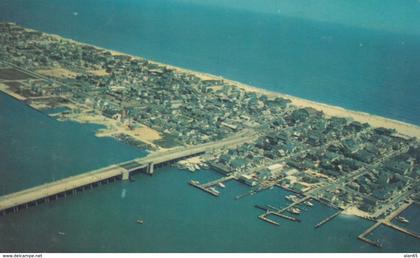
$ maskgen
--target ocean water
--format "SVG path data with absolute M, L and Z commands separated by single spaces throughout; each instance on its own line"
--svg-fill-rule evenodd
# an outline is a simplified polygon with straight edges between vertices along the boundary
M 420 27 L 414 25 L 420 23 L 420 1 L 399 1 L 352 1 L 353 9 L 342 1 L 324 1 L 322 5 L 314 1 L 306 1 L 299 4 L 289 1 L 250 1 L 241 8 L 233 8 L 239 1 L 229 0 L 224 4 L 216 1 L 213 5 L 196 4 L 202 1 L 160 0 L 103 0 L 99 2 L 94 0 L 76 0 L 65 3 L 55 0 L 26 1 L 22 0 L 3 0 L 0 4 L 0 20 L 14 21 L 22 25 L 108 48 L 146 57 L 155 60 L 196 70 L 207 72 L 271 90 L 387 117 L 420 125 L 420 107 L 418 99 L 420 91 Z M 351 10 L 343 14 L 342 9 Z M 331 14 L 323 13 L 331 9 Z M 257 11 L 251 11 L 253 5 Z
M 0 20 L 15 21 L 19 24 L 105 47 L 147 57 L 155 60 L 224 76 L 231 79 L 298 96 L 377 114 L 413 123 L 420 124 L 418 99 L 420 88 L 417 72 L 420 67 L 419 37 L 412 33 L 400 33 L 340 25 L 234 9 L 204 6 L 165 0 L 122 1 L 85 1 L 77 0 L 64 3 L 56 0 L 22 1 L 2 0 L 0 4 Z M 418 240 L 381 227 L 373 236 L 385 243 L 384 249 L 377 249 L 357 240 L 357 236 L 372 223 L 343 214 L 317 230 L 312 226 L 335 211 L 318 204 L 301 215 L 302 223 L 281 222 L 279 228 L 256 219 L 261 212 L 254 208 L 254 204 L 269 204 L 280 207 L 286 205 L 284 197 L 287 193 L 277 188 L 238 200 L 233 199 L 236 195 L 248 191 L 248 187 L 237 182 L 228 182 L 217 199 L 186 184 L 192 179 L 207 181 L 221 176 L 214 171 L 204 170 L 194 173 L 168 167 L 157 170 L 154 176 L 137 175 L 134 182 L 118 182 L 97 188 L 66 199 L 28 209 L 17 214 L 0 218 L 0 251 L 55 252 L 379 252 L 420 252 Z M 8 96 L 0 93 L 0 195 L 147 154 L 145 151 L 136 149 L 109 138 L 96 138 L 94 133 L 98 126 L 56 121 L 28 107 Z M 413 225 L 419 225 L 419 209 L 408 210 L 406 216 L 413 219 Z M 140 217 L 146 222 L 142 226 L 135 223 Z

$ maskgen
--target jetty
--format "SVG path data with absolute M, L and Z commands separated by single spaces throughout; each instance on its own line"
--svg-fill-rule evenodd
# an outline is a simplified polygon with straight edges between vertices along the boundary
M 321 227 L 321 226 L 330 221 L 336 217 L 340 214 L 341 214 L 342 210 L 340 210 L 330 216 L 326 218 L 320 222 L 315 225 L 314 227 L 317 228 Z

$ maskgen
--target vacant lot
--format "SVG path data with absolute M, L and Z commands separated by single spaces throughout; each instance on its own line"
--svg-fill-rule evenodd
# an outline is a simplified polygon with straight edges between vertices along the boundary
M 27 74 L 16 70 L 11 68 L 3 68 L 1 69 L 0 70 L 0 79 L 7 80 L 21 80 L 26 79 L 33 78 L 33 77 Z

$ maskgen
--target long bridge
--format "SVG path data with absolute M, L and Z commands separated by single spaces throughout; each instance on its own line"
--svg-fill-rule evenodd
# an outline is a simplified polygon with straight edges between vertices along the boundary
M 255 132 L 247 131 L 219 141 L 193 146 L 180 147 L 170 150 L 154 152 L 147 156 L 84 173 L 59 180 L 17 192 L 6 195 L 0 197 L 0 215 L 11 213 L 33 206 L 80 192 L 87 189 L 118 180 L 128 180 L 131 174 L 142 172 L 149 174 L 154 174 L 154 168 L 164 166 L 193 156 L 200 155 L 208 151 L 225 148 L 231 148 L 240 144 L 254 140 L 258 136 Z

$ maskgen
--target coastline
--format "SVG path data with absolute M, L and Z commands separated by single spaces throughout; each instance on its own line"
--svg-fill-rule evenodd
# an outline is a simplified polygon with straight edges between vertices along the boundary
M 368 113 L 364 112 L 347 109 L 339 106 L 335 106 L 306 99 L 278 92 L 271 91 L 261 88 L 218 76 L 185 68 L 162 63 L 150 59 L 146 59 L 140 56 L 130 54 L 108 49 L 91 44 L 79 42 L 71 39 L 66 38 L 56 34 L 44 33 L 47 35 L 58 40 L 68 41 L 69 42 L 80 45 L 87 45 L 104 51 L 108 51 L 113 55 L 120 55 L 129 56 L 134 58 L 147 60 L 149 62 L 179 72 L 196 76 L 203 80 L 222 80 L 231 86 L 239 88 L 249 92 L 253 92 L 271 97 L 282 97 L 290 100 L 292 104 L 298 107 L 310 107 L 323 112 L 328 117 L 334 116 L 346 118 L 349 118 L 356 121 L 369 124 L 373 127 L 382 127 L 394 129 L 400 134 L 410 137 L 420 138 L 420 126 Z M 35 31 L 34 29 L 26 28 L 26 30 Z M 4 91 L 8 94 L 9 94 L 9 91 Z
M 232 86 L 240 88 L 248 92 L 253 92 L 271 97 L 282 97 L 290 100 L 292 104 L 298 107 L 310 107 L 323 112 L 328 117 L 336 116 L 338 117 L 349 118 L 356 121 L 369 124 L 373 127 L 383 127 L 396 130 L 399 133 L 406 136 L 420 138 L 420 126 L 381 116 L 372 114 L 365 112 L 348 109 L 341 107 L 319 102 L 290 95 L 279 92 L 270 91 L 256 86 L 252 86 L 244 83 L 228 79 L 223 77 L 210 74 L 204 72 L 196 71 L 186 68 L 175 66 L 168 64 L 161 63 L 157 61 L 146 59 L 148 62 L 172 69 L 176 71 L 188 74 L 192 74 L 204 80 L 222 80 L 228 83 Z M 122 55 L 129 56 L 136 58 L 144 59 L 143 57 L 107 49 L 93 45 L 87 44 L 93 47 L 111 52 L 114 55 Z M 55 34 L 53 35 L 61 39 L 65 40 L 67 39 Z M 78 42 L 76 43 L 80 44 L 82 43 Z

